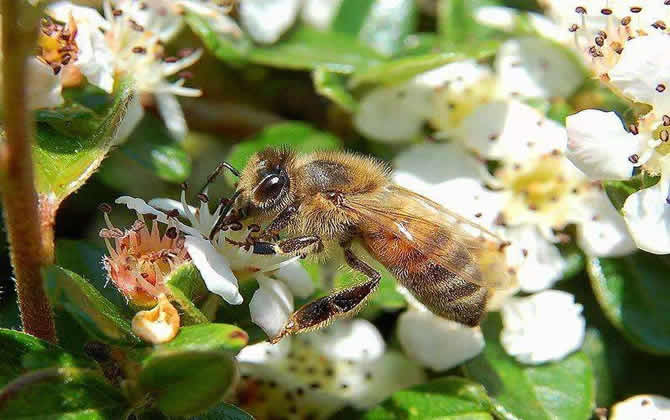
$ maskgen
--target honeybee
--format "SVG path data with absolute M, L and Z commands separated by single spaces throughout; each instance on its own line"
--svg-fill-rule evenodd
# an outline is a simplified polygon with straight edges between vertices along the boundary
M 299 155 L 289 149 L 268 148 L 253 155 L 241 173 L 224 162 L 210 180 L 225 166 L 239 177 L 236 192 L 212 230 L 212 236 L 230 222 L 229 212 L 233 207 L 235 212 L 259 220 L 265 227 L 247 242 L 255 254 L 288 254 L 305 255 L 341 253 L 348 266 L 366 276 L 367 280 L 311 302 L 294 312 L 279 334 L 269 340 L 277 343 L 283 336 L 321 327 L 336 319 L 355 314 L 380 284 L 381 274 L 356 254 L 354 244 L 388 269 L 403 286 L 436 315 L 470 326 L 478 325 L 484 314 L 490 290 L 505 281 L 501 278 L 495 281 L 482 273 L 498 272 L 500 278 L 505 276 L 502 262 L 486 253 L 488 242 L 481 236 L 466 232 L 462 224 L 474 225 L 430 199 L 392 183 L 388 166 L 371 158 L 340 151 L 328 151 Z M 495 236 L 481 228 L 481 233 Z

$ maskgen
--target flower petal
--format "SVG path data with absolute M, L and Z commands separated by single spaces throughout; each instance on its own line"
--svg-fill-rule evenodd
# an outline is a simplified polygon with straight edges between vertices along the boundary
M 503 305 L 502 310 L 503 329 L 500 336 L 501 343 L 507 353 L 513 356 L 522 363 L 535 364 L 560 360 L 581 347 L 585 332 L 585 321 L 582 315 L 582 306 L 574 302 L 574 296 L 565 292 L 553 290 L 548 290 L 523 298 L 511 298 Z
M 179 102 L 175 96 L 169 93 L 156 93 L 155 96 L 157 103 L 159 112 L 167 128 L 176 140 L 182 140 L 185 138 L 187 131 L 187 127 L 185 118 Z
M 262 328 L 269 337 L 275 337 L 286 323 L 294 308 L 293 296 L 287 286 L 280 281 L 273 279 L 262 274 L 258 274 L 257 279 L 260 287 L 254 294 L 249 305 L 251 320 L 257 325 Z
M 481 331 L 477 328 L 470 328 L 456 322 L 439 317 L 427 311 L 420 311 L 410 309 L 399 316 L 397 327 L 398 339 L 403 349 L 411 358 L 436 371 L 443 371 L 459 365 L 474 357 L 482 351 L 485 343 Z
M 670 186 L 670 169 L 668 165 L 670 158 L 666 157 L 664 161 L 664 171 L 659 182 L 654 186 L 635 192 L 627 198 L 622 209 L 624 219 L 631 235 L 637 246 L 642 250 L 656 254 L 670 254 L 670 203 L 668 199 L 668 190 Z
M 328 29 L 332 21 L 335 17 L 343 0 L 305 0 L 305 4 L 303 5 L 301 14 L 303 21 L 319 29 L 324 30 Z
M 195 265 L 198 269 L 208 289 L 212 292 L 220 296 L 228 303 L 234 305 L 238 305 L 243 302 L 243 298 L 239 291 L 237 279 L 230 268 L 227 260 L 220 254 L 216 250 L 209 241 L 199 236 L 186 236 L 185 241 L 185 246 Z
M 641 158 L 646 137 L 642 133 L 635 135 L 625 130 L 619 117 L 613 112 L 608 112 L 592 109 L 588 109 L 572 115 L 566 118 L 566 126 L 568 138 L 567 151 L 566 155 L 572 162 L 576 166 L 592 179 L 603 180 L 617 179 L 622 180 L 629 179 L 632 175 L 634 167 L 645 163 Z M 630 158 L 635 155 L 636 159 Z
M 459 144 L 453 143 L 423 143 L 411 147 L 397 155 L 394 161 L 394 169 L 393 178 L 395 182 L 410 189 L 418 191 L 447 181 L 459 178 L 479 178 L 486 170 L 485 166 Z
M 115 135 L 114 144 L 119 144 L 125 141 L 132 133 L 144 116 L 144 110 L 140 100 L 140 94 L 135 94 L 128 105 L 125 117 L 118 128 Z
M 35 57 L 28 58 L 27 69 L 28 74 L 27 99 L 27 105 L 29 109 L 34 109 L 55 107 L 63 104 L 62 89 L 62 79 L 60 75 L 55 75 L 52 68 Z M 3 83 L 11 83 L 11 81 L 3 81 Z
M 670 113 L 670 57 L 658 52 L 670 50 L 670 38 L 667 34 L 654 32 L 646 36 L 637 37 L 629 41 L 623 51 L 618 62 L 609 72 L 610 82 L 626 96 L 636 101 L 651 105 L 658 115 Z
M 610 420 L 628 420 L 632 419 L 643 420 L 665 420 L 670 419 L 670 399 L 657 395 L 650 395 L 637 395 L 629 398 L 614 405 L 611 410 Z
M 127 196 L 120 196 L 115 201 L 116 204 L 123 204 L 129 209 L 133 210 L 141 214 L 151 214 L 155 216 L 159 222 L 167 224 L 169 223 L 168 216 L 164 213 L 150 206 L 143 199 Z M 180 230 L 189 235 L 194 235 L 198 237 L 202 237 L 202 234 L 196 229 L 177 221 L 175 221 Z
M 236 357 L 239 362 L 244 363 L 252 363 L 256 364 L 265 363 L 271 363 L 282 359 L 288 355 L 292 344 L 291 337 L 285 337 L 276 344 L 272 344 L 267 341 L 244 347 L 238 354 Z
M 636 251 L 637 247 L 628 230 L 624 219 L 612 204 L 606 195 L 600 191 L 596 191 L 585 199 L 584 206 L 584 221 L 578 225 L 577 234 L 577 240 L 580 247 L 588 256 L 599 257 L 615 257 L 624 256 Z
M 328 357 L 333 359 L 348 360 L 356 362 L 370 361 L 378 358 L 384 353 L 385 345 L 383 338 L 375 326 L 368 321 L 361 319 L 353 320 L 342 320 L 335 323 L 327 329 L 322 331 L 318 334 L 310 335 L 310 340 L 312 345 Z
M 502 93 L 506 95 L 518 95 L 522 97 L 538 98 L 569 97 L 583 83 L 584 75 L 575 59 L 564 49 L 551 41 L 536 37 L 526 37 L 507 41 L 500 47 L 496 56 L 495 68 L 500 78 Z
M 295 20 L 301 5 L 301 0 L 246 0 L 239 3 L 239 8 L 240 18 L 242 25 L 253 39 L 258 42 L 270 44 L 276 42 L 284 32 L 292 26 Z
M 281 266 L 274 275 L 277 279 L 282 280 L 290 289 L 292 294 L 301 298 L 306 298 L 314 293 L 315 287 L 310 276 L 300 262 L 294 260 Z

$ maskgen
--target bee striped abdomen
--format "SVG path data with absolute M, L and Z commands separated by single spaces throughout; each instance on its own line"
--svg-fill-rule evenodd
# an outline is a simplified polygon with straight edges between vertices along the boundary
M 374 229 L 363 236 L 368 250 L 376 259 L 393 273 L 401 285 L 407 289 L 432 312 L 440 316 L 471 326 L 477 325 L 484 314 L 488 290 L 462 278 L 464 272 L 470 279 L 479 279 L 481 274 L 477 263 L 466 249 L 456 241 L 451 239 L 449 232 L 439 229 L 431 232 L 426 241 L 420 245 L 408 239 L 412 234 L 411 222 L 403 225 L 408 237 Z M 438 249 L 449 264 L 449 268 L 439 264 L 433 256 Z

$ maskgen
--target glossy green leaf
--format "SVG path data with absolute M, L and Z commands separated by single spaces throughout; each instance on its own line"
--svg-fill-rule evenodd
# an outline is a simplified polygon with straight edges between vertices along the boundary
M 625 181 L 604 181 L 603 183 L 606 192 L 610 200 L 617 210 L 621 210 L 628 196 L 642 189 L 650 187 L 654 185 L 659 181 L 660 177 L 656 176 L 656 177 L 649 176 L 644 173 L 641 173 Z
M 622 258 L 589 258 L 587 267 L 595 295 L 607 318 L 634 346 L 651 353 L 662 355 L 670 355 L 670 313 L 667 306 L 670 301 L 670 289 L 667 282 L 670 265 L 667 257 L 648 254 L 641 252 Z
M 129 321 L 118 308 L 108 300 L 92 285 L 86 280 L 77 274 L 57 266 L 53 265 L 44 269 L 45 285 L 48 297 L 55 309 L 62 309 L 75 319 L 93 338 L 103 341 L 118 343 L 139 343 L 139 339 L 132 333 Z
M 588 356 L 593 368 L 596 387 L 596 395 L 595 399 L 597 407 L 607 407 L 615 402 L 614 389 L 614 379 L 610 368 L 608 365 L 609 361 L 607 357 L 607 352 L 606 345 L 600 332 L 593 328 L 589 328 L 586 332 L 584 343 L 582 347 L 583 353 Z
M 31 370 L 52 367 L 85 367 L 94 368 L 96 364 L 92 361 L 69 353 L 57 346 L 18 331 L 5 329 L 0 329 L 0 387 L 4 386 L 11 380 Z
M 588 357 L 579 351 L 558 362 L 544 364 L 538 366 L 521 364 L 512 357 L 506 354 L 499 340 L 502 323 L 499 314 L 493 312 L 481 326 L 487 344 L 481 355 L 463 365 L 467 377 L 480 383 L 485 387 L 501 413 L 507 413 L 505 417 L 528 420 L 543 419 L 589 419 L 594 408 L 595 394 L 594 374 Z
M 320 94 L 328 98 L 341 107 L 349 112 L 354 113 L 358 105 L 357 101 L 348 89 L 346 78 L 342 75 L 332 72 L 322 68 L 317 68 L 312 74 L 313 81 L 316 91 Z
M 174 339 L 167 343 L 156 347 L 158 352 L 162 352 L 183 351 L 188 350 L 211 351 L 226 351 L 234 353 L 238 352 L 248 343 L 248 337 L 245 331 L 235 326 L 226 324 L 216 323 L 205 324 L 182 327 L 179 333 Z
M 260 151 L 268 147 L 290 147 L 294 150 L 301 153 L 341 148 L 341 141 L 336 137 L 331 134 L 317 130 L 308 124 L 296 121 L 276 124 L 271 126 L 263 131 L 253 138 L 242 142 L 236 145 L 232 148 L 227 160 L 231 164 L 238 169 L 242 170 L 251 156 L 256 152 Z M 233 177 L 228 179 L 233 181 Z
M 157 405 L 164 414 L 171 416 L 184 416 L 200 414 L 219 403 L 233 384 L 237 373 L 233 355 L 226 351 L 207 351 L 179 349 L 157 351 L 142 363 L 142 369 L 139 375 L 139 386 L 141 390 L 154 396 Z
M 173 270 L 170 275 L 164 282 L 170 291 L 173 301 L 177 303 L 182 314 L 182 320 L 188 324 L 197 324 L 209 322 L 208 318 L 196 307 L 194 301 L 199 301 L 207 295 L 208 291 L 196 267 L 191 263 L 185 263 Z
M 329 29 L 332 31 L 348 34 L 355 36 L 359 34 L 374 4 L 377 0 L 342 0 L 335 16 L 332 21 Z
M 229 404 L 222 403 L 202 414 L 191 418 L 190 420 L 254 420 L 254 417 L 239 408 Z
M 460 377 L 446 377 L 394 393 L 391 397 L 366 413 L 363 417 L 366 420 L 384 420 L 427 419 L 434 418 L 447 419 L 478 420 L 493 419 L 494 409 L 484 389 L 481 385 Z
M 33 371 L 13 381 L 0 391 L 0 418 L 6 419 L 77 420 L 120 419 L 124 417 L 129 408 L 128 403 L 118 389 L 106 382 L 104 378 L 94 371 L 86 369 L 72 368 L 51 368 Z
M 350 73 L 359 68 L 375 64 L 383 59 L 379 54 L 354 37 L 346 34 L 320 31 L 306 26 L 300 26 L 291 31 L 280 41 L 270 46 L 260 46 L 240 41 L 236 42 L 227 36 L 216 33 L 201 16 L 189 15 L 186 19 L 192 29 L 202 40 L 205 45 L 215 56 L 225 61 L 243 61 L 285 69 L 300 70 L 313 70 L 320 67 L 339 73 Z
M 162 121 L 155 117 L 147 115 L 133 132 L 126 142 L 119 147 L 114 153 L 119 153 L 155 174 L 158 178 L 168 182 L 177 183 L 185 182 L 191 171 L 191 159 L 180 143 L 171 136 Z
M 126 115 L 129 105 L 136 94 L 130 82 L 124 81 L 116 86 L 113 100 L 99 114 L 81 105 L 74 105 L 57 110 L 40 111 L 36 113 L 37 127 L 33 152 L 37 191 L 47 196 L 57 204 L 77 189 L 92 175 L 116 140 L 116 135 Z
M 419 74 L 452 62 L 459 61 L 470 58 L 480 59 L 494 54 L 499 44 L 493 40 L 492 42 L 480 43 L 469 51 L 462 47 L 437 53 L 404 57 L 359 70 L 354 73 L 349 81 L 349 85 L 353 87 L 359 86 L 365 84 L 389 84 L 401 82 L 409 79 Z

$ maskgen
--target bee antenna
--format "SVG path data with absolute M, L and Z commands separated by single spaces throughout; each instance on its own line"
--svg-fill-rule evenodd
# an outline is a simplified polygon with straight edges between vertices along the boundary
M 216 234 L 223 226 L 225 218 L 228 214 L 232 208 L 236 200 L 243 190 L 236 190 L 228 201 L 224 208 L 222 210 L 212 228 L 209 235 L 209 239 L 212 240 Z
M 208 186 L 214 182 L 219 175 L 220 175 L 224 168 L 229 170 L 232 174 L 239 178 L 240 176 L 240 172 L 230 164 L 224 161 L 218 165 L 212 173 L 208 176 L 207 181 L 200 190 L 199 193 L 203 193 Z

